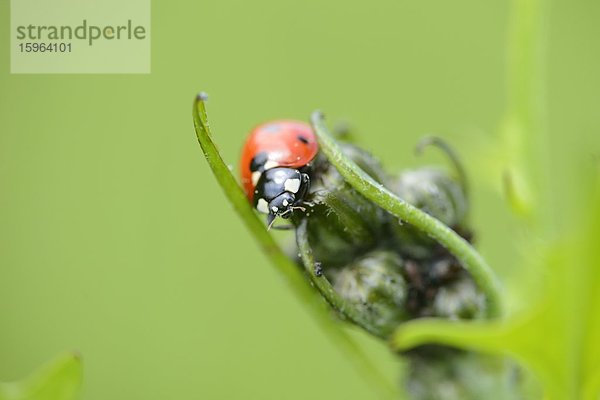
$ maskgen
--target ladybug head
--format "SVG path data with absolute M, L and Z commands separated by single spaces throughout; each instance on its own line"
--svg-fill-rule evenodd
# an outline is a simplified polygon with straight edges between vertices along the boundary
M 294 206 L 294 204 L 296 201 L 295 195 L 289 192 L 284 192 L 273 199 L 268 203 L 269 213 L 267 217 L 267 222 L 269 227 L 271 227 L 276 217 L 278 216 L 282 218 L 287 219 L 292 215 L 293 210 L 300 207 Z
M 294 207 L 293 206 L 296 200 L 295 195 L 289 192 L 284 192 L 273 199 L 269 203 L 269 214 L 272 214 L 276 216 L 279 216 L 285 219 L 289 218 Z
M 267 215 L 267 221 L 268 229 L 270 229 L 275 221 L 276 217 L 280 217 L 284 219 L 289 219 L 292 215 L 294 210 L 300 210 L 305 211 L 305 207 L 299 206 L 295 194 L 288 192 L 283 192 L 267 203 L 265 199 L 259 199 L 257 206 L 257 209 Z
M 303 202 L 309 187 L 309 180 L 308 175 L 292 168 L 278 167 L 264 171 L 261 175 L 256 185 L 255 192 L 255 206 L 258 211 L 268 215 L 267 220 L 270 227 L 277 216 L 281 217 L 285 219 L 290 218 L 294 210 L 304 208 L 299 205 Z

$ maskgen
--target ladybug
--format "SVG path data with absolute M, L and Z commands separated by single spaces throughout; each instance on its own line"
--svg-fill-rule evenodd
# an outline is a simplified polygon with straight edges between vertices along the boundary
M 245 193 L 249 201 L 260 213 L 267 214 L 267 222 L 270 227 L 277 216 L 286 219 L 290 217 L 295 209 L 303 209 L 302 205 L 310 187 L 310 179 L 311 163 L 319 152 L 316 137 L 309 125 L 303 122 L 290 120 L 277 120 L 264 123 L 251 130 L 242 151 L 240 165 L 242 182 Z

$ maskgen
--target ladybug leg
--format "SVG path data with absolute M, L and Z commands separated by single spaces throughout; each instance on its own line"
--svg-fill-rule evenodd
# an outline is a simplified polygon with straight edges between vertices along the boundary
M 301 182 L 300 187 L 297 193 L 296 194 L 296 203 L 304 203 L 304 199 L 308 192 L 310 188 L 310 178 L 308 174 L 306 173 L 302 173 L 301 176 Z
M 295 229 L 295 226 L 291 224 L 283 225 L 274 225 L 275 220 L 277 216 L 276 214 L 268 214 L 267 217 L 267 230 L 273 229 L 276 230 L 290 230 Z
M 269 213 L 267 216 L 267 230 L 270 230 L 273 226 L 273 224 L 277 216 L 277 215 L 273 213 Z

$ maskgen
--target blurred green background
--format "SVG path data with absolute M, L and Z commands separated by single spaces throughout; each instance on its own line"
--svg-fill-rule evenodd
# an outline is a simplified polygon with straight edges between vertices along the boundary
M 494 135 L 505 111 L 505 48 L 509 2 L 376 0 L 369 3 L 336 1 L 156 1 L 152 5 L 152 73 L 148 75 L 9 75 L 9 29 L 0 30 L 0 366 L 0 380 L 16 380 L 65 350 L 76 349 L 84 356 L 83 399 L 294 399 L 317 398 L 373 399 L 377 396 L 285 287 L 226 202 L 197 146 L 191 122 L 191 101 L 199 89 L 210 93 L 209 113 L 215 137 L 226 158 L 234 165 L 248 129 L 262 120 L 281 117 L 304 119 L 317 107 L 325 111 L 330 121 L 347 120 L 356 128 L 361 145 L 378 155 L 388 168 L 396 169 L 442 158 L 434 155 L 415 160 L 411 148 L 422 135 L 436 132 L 458 147 L 471 170 L 476 170 L 476 143 Z M 600 4 L 594 1 L 554 1 L 546 2 L 547 127 L 556 138 L 577 134 L 598 135 Z M 495 191 L 475 175 L 473 220 L 483 252 L 508 283 L 519 275 L 511 262 L 510 219 Z M 380 345 L 357 333 L 358 338 L 394 380 L 399 366 Z M 8 27 L 9 1 L 0 2 L 0 14 Z

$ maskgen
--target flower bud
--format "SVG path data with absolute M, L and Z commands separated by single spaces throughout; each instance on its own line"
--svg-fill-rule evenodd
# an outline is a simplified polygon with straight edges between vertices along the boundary
M 389 178 L 383 169 L 379 160 L 374 156 L 368 152 L 354 145 L 347 143 L 341 143 L 340 146 L 344 154 L 352 160 L 362 169 L 377 182 L 385 184 Z
M 468 276 L 464 276 L 463 278 L 438 288 L 432 307 L 433 316 L 450 319 L 473 319 L 483 317 L 486 304 L 484 295 L 480 292 L 472 279 Z
M 485 297 L 474 282 L 468 272 L 462 268 L 454 258 L 449 256 L 442 256 L 424 260 L 417 260 L 405 259 L 403 273 L 406 278 L 409 288 L 409 294 L 406 304 L 406 308 L 412 317 L 435 317 L 451 319 L 473 319 L 483 317 L 486 305 Z
M 409 317 L 405 309 L 405 303 L 407 295 L 407 285 L 401 272 L 403 267 L 402 259 L 393 252 L 379 250 L 370 253 L 354 262 L 337 271 L 333 271 L 333 286 L 337 293 L 358 310 L 369 324 L 386 336 L 392 333 L 397 326 Z
M 403 384 L 412 400 L 430 400 L 435 399 L 458 400 L 492 399 L 505 400 L 523 398 L 519 393 L 519 386 L 517 370 L 514 366 L 501 357 L 490 356 L 439 346 L 423 346 L 410 351 L 405 354 L 408 365 Z
M 436 168 L 427 167 L 408 171 L 400 174 L 395 181 L 391 183 L 391 190 L 397 194 L 400 198 L 429 214 L 455 230 L 464 231 L 464 225 L 468 209 L 468 202 L 464 191 L 460 184 L 444 171 Z M 436 245 L 435 241 L 406 222 L 397 220 L 392 224 L 392 229 L 403 253 L 412 258 L 423 259 L 431 256 L 433 249 Z
M 308 218 L 308 227 L 309 241 L 316 259 L 329 267 L 336 267 L 343 266 L 376 246 L 384 233 L 384 227 L 388 217 L 383 210 L 365 198 L 348 184 L 335 168 L 327 160 L 323 159 L 316 162 L 316 167 L 319 171 L 317 178 L 311 185 L 311 192 L 308 198 L 309 202 L 313 204 L 302 217 Z M 378 161 L 368 153 L 350 144 L 342 145 L 345 154 L 352 159 L 376 180 L 381 181 L 385 180 L 385 175 Z

